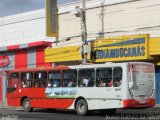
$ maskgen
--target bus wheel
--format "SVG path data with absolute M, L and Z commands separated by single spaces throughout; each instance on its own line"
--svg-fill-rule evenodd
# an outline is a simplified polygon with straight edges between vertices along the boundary
M 30 112 L 34 109 L 32 107 L 31 109 L 30 102 L 29 98 L 25 98 L 23 101 L 22 106 L 23 104 L 23 110 L 26 112 Z
M 80 99 L 80 101 L 79 99 L 76 105 L 76 111 L 78 115 L 82 115 L 83 116 L 87 114 L 88 110 L 88 106 L 85 100 L 84 99 Z

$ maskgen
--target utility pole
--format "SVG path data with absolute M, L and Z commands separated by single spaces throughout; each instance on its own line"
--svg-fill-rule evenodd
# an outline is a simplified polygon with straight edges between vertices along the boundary
M 7 78 L 5 70 L 3 70 L 2 73 L 2 106 L 5 107 L 6 105 L 6 88 L 7 90 L 6 85 Z
M 104 38 L 104 6 L 105 0 L 102 0 L 101 5 L 102 9 L 101 10 L 101 31 L 99 36 L 100 38 Z
M 81 25 L 82 39 L 82 52 L 83 62 L 86 62 L 87 58 L 87 56 L 85 50 L 85 45 L 89 44 L 87 42 L 87 34 L 86 21 L 86 1 L 85 0 L 81 0 L 82 4 L 81 17 Z

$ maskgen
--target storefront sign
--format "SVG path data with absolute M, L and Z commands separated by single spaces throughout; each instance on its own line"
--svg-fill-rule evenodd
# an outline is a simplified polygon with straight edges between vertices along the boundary
M 135 47 L 129 47 L 121 48 L 113 49 L 99 50 L 96 51 L 96 59 L 100 59 L 113 58 L 119 58 L 128 57 L 132 57 L 145 56 L 145 46 L 139 46 Z
M 9 65 L 10 63 L 9 57 L 7 56 L 0 56 L 0 67 L 5 67 Z
M 126 61 L 141 60 L 148 59 L 148 44 L 147 37 L 143 36 L 143 37 L 131 39 L 129 38 L 125 40 L 121 39 L 121 38 L 118 40 L 100 40 L 102 44 L 98 44 L 100 43 L 98 41 L 93 48 L 93 50 L 91 54 L 92 58 L 96 61 L 94 62 L 100 62 L 117 61 Z M 114 42 L 111 42 L 112 41 Z

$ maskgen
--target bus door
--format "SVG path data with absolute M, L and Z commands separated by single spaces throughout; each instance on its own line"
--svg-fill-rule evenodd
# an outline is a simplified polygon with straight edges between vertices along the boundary
M 154 65 L 152 64 L 129 64 L 130 77 L 129 86 L 131 94 L 132 97 L 141 103 L 145 103 L 148 98 L 152 97 L 152 93 L 153 94 L 155 89 L 154 85 L 155 79 L 154 73 L 155 73 L 154 69 Z
M 17 87 L 18 87 L 19 73 L 11 73 L 9 76 L 8 80 L 7 78 L 7 93 L 11 93 L 15 91 L 16 91 Z M 17 93 L 11 95 L 15 97 L 17 95 L 15 94 Z

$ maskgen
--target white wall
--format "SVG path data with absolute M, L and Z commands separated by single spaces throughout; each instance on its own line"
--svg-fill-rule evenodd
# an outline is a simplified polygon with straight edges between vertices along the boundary
M 124 35 L 137 34 L 151 34 L 151 37 L 160 37 L 160 0 L 105 0 L 103 14 L 104 12 L 104 27 L 105 37 L 114 36 Z M 45 32 L 45 10 L 44 9 L 15 15 L 2 18 L 0 18 L 0 46 L 12 45 L 17 44 L 26 43 L 36 41 L 53 41 L 56 39 L 52 38 L 46 37 Z M 80 18 L 76 17 L 70 13 L 77 5 L 81 5 L 79 1 L 75 3 L 73 3 L 59 6 L 59 40 L 64 42 L 59 43 L 58 42 L 58 46 L 71 45 L 81 44 L 81 39 L 80 34 L 81 36 Z M 101 2 L 104 0 L 91 0 L 87 2 L 87 25 L 88 39 L 93 40 L 99 37 L 99 32 L 101 32 L 102 26 L 101 18 L 102 12 Z M 65 38 L 71 37 L 71 41 L 65 42 Z
M 26 43 L 38 41 L 53 41 L 53 39 L 46 37 L 45 32 L 45 10 L 43 9 L 44 10 L 39 10 L 26 13 L 19 14 L 5 17 L 1 18 L 0 19 L 0 46 L 3 46 L 12 45 Z

